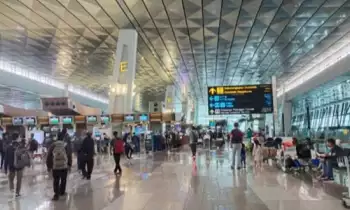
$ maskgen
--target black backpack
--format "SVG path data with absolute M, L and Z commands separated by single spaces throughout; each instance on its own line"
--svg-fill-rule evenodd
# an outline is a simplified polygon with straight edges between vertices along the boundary
M 30 145 L 30 150 L 33 151 L 37 151 L 38 149 L 38 142 L 34 139 L 32 139 Z

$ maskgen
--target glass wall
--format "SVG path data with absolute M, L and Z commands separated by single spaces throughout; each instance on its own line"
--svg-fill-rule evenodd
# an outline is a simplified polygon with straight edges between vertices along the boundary
M 292 104 L 292 126 L 293 134 L 301 137 L 310 136 L 316 138 L 324 136 L 331 136 L 345 140 L 349 140 L 348 130 L 350 127 L 350 79 L 349 75 L 344 75 L 344 76 L 321 86 L 315 89 L 293 99 Z M 309 109 L 309 119 L 307 112 L 307 106 Z

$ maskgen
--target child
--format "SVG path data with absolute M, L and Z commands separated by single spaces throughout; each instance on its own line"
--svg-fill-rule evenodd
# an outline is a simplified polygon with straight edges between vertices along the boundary
M 246 144 L 242 143 L 241 156 L 241 166 L 244 168 L 246 168 L 246 150 L 245 145 Z
M 253 155 L 255 166 L 256 167 L 262 167 L 263 157 L 262 151 L 262 147 L 259 141 L 255 138 L 254 141 Z

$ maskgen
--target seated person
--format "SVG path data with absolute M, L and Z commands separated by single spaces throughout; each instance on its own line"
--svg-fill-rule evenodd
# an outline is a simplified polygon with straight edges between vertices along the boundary
M 275 145 L 276 149 L 278 149 L 282 147 L 282 143 L 283 141 L 280 137 L 276 137 L 274 141 L 275 141 Z
M 332 181 L 334 180 L 333 173 L 333 167 L 336 163 L 337 165 L 337 157 L 341 156 L 343 153 L 343 149 L 340 147 L 336 145 L 336 141 L 333 139 L 331 138 L 327 140 L 327 148 L 328 146 L 330 150 L 328 153 L 322 154 L 317 154 L 318 157 L 323 158 L 324 158 L 324 161 L 322 166 L 323 170 L 323 174 L 321 177 L 322 180 L 327 181 Z

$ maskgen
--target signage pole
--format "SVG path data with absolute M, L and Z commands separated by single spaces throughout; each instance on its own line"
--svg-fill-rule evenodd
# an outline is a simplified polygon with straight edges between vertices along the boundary
M 272 76 L 272 86 L 273 102 L 273 134 L 274 138 L 276 135 L 276 131 L 277 125 L 276 127 L 278 114 L 277 99 L 277 83 L 276 76 Z

